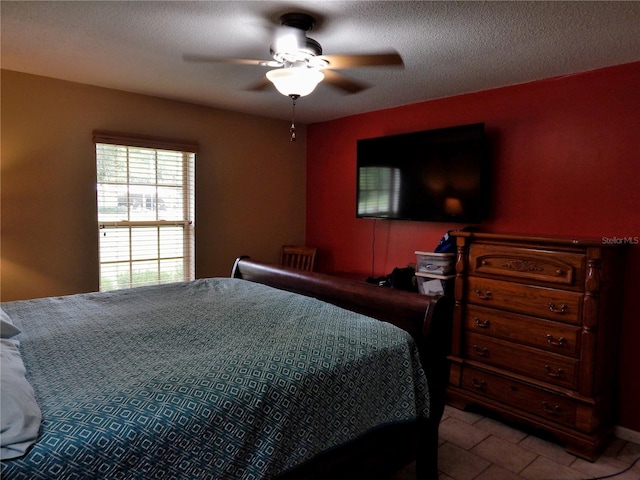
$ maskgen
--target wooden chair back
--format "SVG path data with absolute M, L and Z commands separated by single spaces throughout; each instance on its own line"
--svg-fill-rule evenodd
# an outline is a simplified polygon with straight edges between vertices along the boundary
M 281 256 L 280 263 L 281 265 L 307 271 L 313 271 L 314 267 L 316 253 L 317 249 L 316 247 L 284 245 L 281 251 Z

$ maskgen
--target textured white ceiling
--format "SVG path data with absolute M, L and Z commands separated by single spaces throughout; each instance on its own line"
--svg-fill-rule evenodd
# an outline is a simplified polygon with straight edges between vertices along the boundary
M 404 59 L 405 69 L 371 67 L 345 70 L 347 76 L 370 84 L 372 88 L 350 96 L 321 83 L 314 93 L 297 101 L 296 120 L 309 123 L 385 108 L 589 70 L 619 64 L 640 61 L 640 2 L 571 2 L 339 1 L 288 2 L 252 1 L 1 1 L 1 68 L 289 120 L 291 113 L 291 101 L 272 88 L 259 92 L 245 90 L 262 78 L 267 68 L 243 65 L 186 63 L 182 54 L 269 59 L 270 30 L 283 12 L 303 11 L 314 14 L 319 22 L 308 35 L 321 43 L 325 54 L 350 53 L 373 53 L 395 49 Z

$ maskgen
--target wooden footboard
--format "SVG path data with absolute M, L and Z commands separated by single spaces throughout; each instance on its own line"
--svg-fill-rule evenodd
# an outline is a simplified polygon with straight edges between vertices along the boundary
M 234 262 L 232 277 L 260 283 L 325 301 L 349 310 L 391 323 L 410 333 L 416 341 L 420 350 L 421 358 L 429 383 L 431 408 L 431 417 L 418 431 L 418 479 L 437 479 L 437 459 L 438 427 L 444 408 L 446 386 L 448 379 L 448 362 L 445 357 L 449 354 L 453 303 L 449 298 L 441 296 L 430 296 L 382 287 L 349 279 L 318 273 L 298 270 L 253 260 L 248 257 L 240 257 Z
M 422 347 L 424 343 L 429 341 L 429 336 L 436 323 L 446 321 L 450 312 L 451 304 L 446 297 L 423 295 L 405 291 L 392 289 L 340 277 L 313 272 L 309 272 L 257 261 L 246 257 L 241 257 L 236 260 L 232 272 L 232 277 L 269 285 L 281 289 L 320 299 L 349 310 L 391 323 L 409 332 Z

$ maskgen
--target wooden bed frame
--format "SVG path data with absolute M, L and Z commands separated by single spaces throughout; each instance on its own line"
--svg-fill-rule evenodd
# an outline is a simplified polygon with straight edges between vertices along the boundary
M 382 287 L 331 275 L 303 271 L 253 260 L 248 257 L 239 257 L 234 264 L 231 277 L 259 283 L 326 301 L 335 305 L 391 323 L 409 332 L 417 342 L 429 384 L 430 400 L 430 420 L 412 425 L 396 426 L 375 431 L 351 445 L 331 451 L 292 471 L 280 476 L 277 480 L 384 478 L 412 460 L 416 460 L 417 480 L 438 480 L 437 460 L 438 428 L 445 404 L 445 390 L 448 380 L 448 362 L 445 357 L 449 354 L 453 303 L 451 299 L 441 296 L 430 296 Z

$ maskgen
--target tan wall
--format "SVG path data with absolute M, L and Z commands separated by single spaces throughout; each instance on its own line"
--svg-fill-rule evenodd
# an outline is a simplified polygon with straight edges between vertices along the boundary
M 2 70 L 1 97 L 1 236 L 0 293 L 2 301 L 94 291 L 98 289 L 98 233 L 96 220 L 95 159 L 92 130 L 102 129 L 198 141 L 201 149 L 196 161 L 196 276 L 228 276 L 234 258 L 241 254 L 276 262 L 280 245 L 304 241 L 306 129 L 301 124 L 297 143 L 289 142 L 287 122 L 129 93 Z

